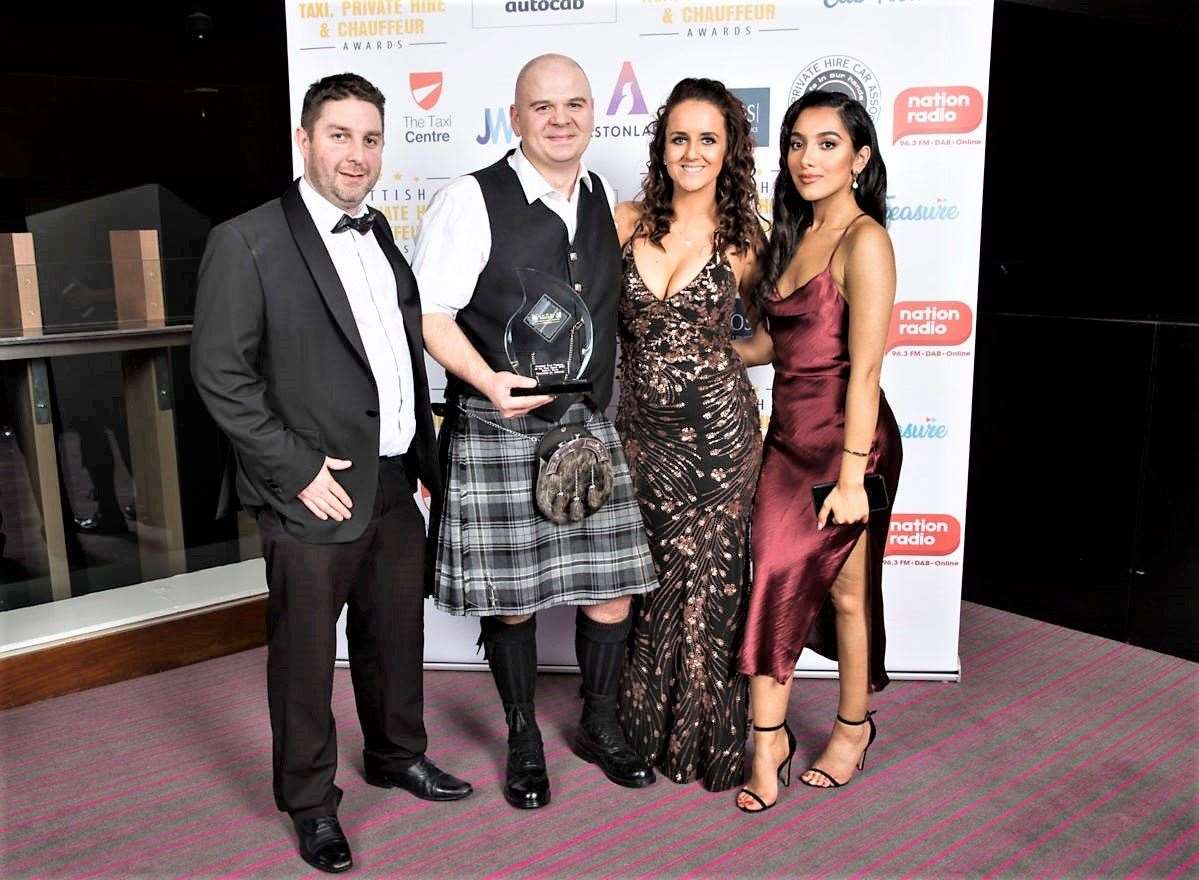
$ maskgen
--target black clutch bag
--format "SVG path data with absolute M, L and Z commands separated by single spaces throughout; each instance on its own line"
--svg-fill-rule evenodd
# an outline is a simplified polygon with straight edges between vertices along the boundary
M 870 512 L 884 511 L 890 507 L 890 501 L 885 482 L 881 474 L 867 474 L 864 479 L 864 487 L 867 494 Z M 818 516 L 831 490 L 836 486 L 836 481 L 812 485 L 814 509 Z

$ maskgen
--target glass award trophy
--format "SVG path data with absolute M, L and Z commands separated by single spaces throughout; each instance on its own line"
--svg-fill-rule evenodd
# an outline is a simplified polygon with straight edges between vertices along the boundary
M 561 279 L 535 269 L 521 268 L 516 270 L 523 290 L 522 306 L 508 320 L 504 334 L 504 352 L 513 372 L 537 380 L 537 388 L 513 389 L 514 396 L 589 392 L 593 383 L 583 379 L 593 353 L 594 331 L 592 316 L 578 289 Z

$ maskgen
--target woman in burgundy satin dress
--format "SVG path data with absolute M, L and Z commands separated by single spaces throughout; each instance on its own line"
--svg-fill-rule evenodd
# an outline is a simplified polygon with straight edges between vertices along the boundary
M 741 350 L 746 363 L 763 362 L 774 354 L 773 406 L 752 525 L 754 576 L 738 668 L 750 677 L 755 750 L 750 779 L 737 798 L 738 808 L 751 813 L 774 806 L 780 781 L 788 785 L 795 740 L 785 718 L 795 662 L 805 646 L 839 662 L 840 696 L 832 735 L 825 749 L 800 780 L 818 788 L 843 786 L 860 769 L 876 732 L 869 708 L 869 693 L 885 686 L 881 568 L 890 516 L 889 509 L 871 512 L 864 484 L 866 474 L 882 474 L 889 499 L 894 497 L 902 455 L 897 425 L 878 383 L 895 290 L 895 261 L 885 222 L 886 173 L 871 120 L 861 104 L 841 94 L 818 91 L 796 100 L 784 117 L 771 239 L 761 261 L 760 307 L 767 324 Z M 813 509 L 812 485 L 836 482 L 821 510 Z

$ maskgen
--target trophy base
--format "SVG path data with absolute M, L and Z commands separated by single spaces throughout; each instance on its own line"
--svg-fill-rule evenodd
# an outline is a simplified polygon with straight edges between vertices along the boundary
M 563 394 L 586 393 L 592 391 L 594 384 L 590 381 L 569 381 L 563 382 L 548 383 L 532 387 L 511 388 L 510 393 L 511 397 L 522 397 Z

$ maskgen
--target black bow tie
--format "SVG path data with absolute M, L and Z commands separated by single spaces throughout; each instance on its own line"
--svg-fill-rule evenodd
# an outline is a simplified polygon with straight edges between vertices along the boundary
M 332 233 L 339 233 L 349 229 L 353 229 L 362 235 L 366 235 L 371 229 L 373 224 L 373 215 L 369 210 L 358 218 L 354 218 L 344 214 L 333 228 Z

